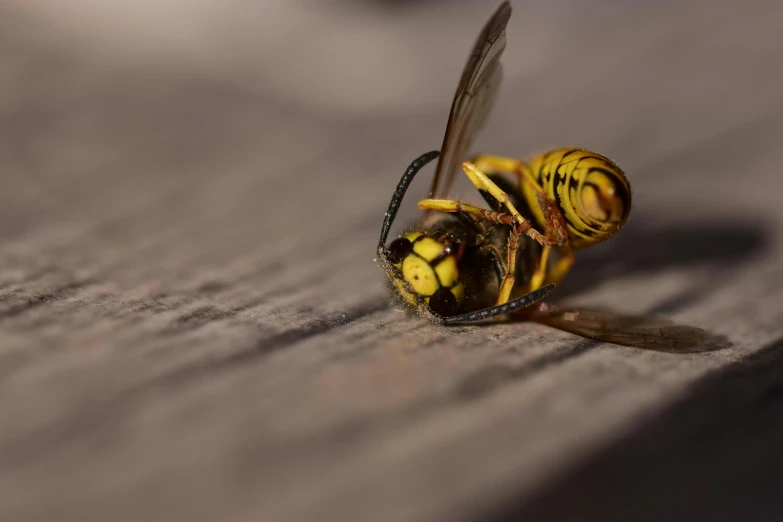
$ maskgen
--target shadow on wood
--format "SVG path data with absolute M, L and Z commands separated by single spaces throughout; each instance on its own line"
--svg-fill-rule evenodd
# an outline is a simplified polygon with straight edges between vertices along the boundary
M 651 316 L 620 314 L 610 310 L 567 307 L 562 307 L 544 303 L 527 313 L 527 319 L 594 340 L 648 350 L 672 353 L 699 353 L 720 350 L 733 346 L 725 336 L 713 334 L 697 327 L 677 324 L 666 318 Z
M 621 441 L 581 464 L 532 495 L 510 503 L 493 514 L 480 519 L 501 522 L 516 520 L 605 521 L 709 520 L 714 521 L 755 520 L 780 520 L 780 495 L 783 485 L 779 470 L 783 467 L 783 451 L 779 442 L 783 433 L 783 339 L 779 339 L 761 350 L 720 372 L 694 384 L 684 398 L 639 427 Z
M 625 275 L 659 273 L 673 268 L 700 267 L 714 271 L 750 261 L 759 256 L 766 250 L 769 242 L 769 226 L 758 222 L 728 222 L 712 221 L 700 223 L 685 223 L 679 226 L 656 227 L 645 224 L 653 221 L 642 216 L 633 221 L 607 243 L 577 254 L 577 260 L 571 273 L 557 291 L 558 298 L 584 291 L 607 279 Z

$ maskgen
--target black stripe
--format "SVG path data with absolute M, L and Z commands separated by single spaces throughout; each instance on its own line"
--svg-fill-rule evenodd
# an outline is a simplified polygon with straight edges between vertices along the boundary
M 452 254 L 451 250 L 445 247 L 429 264 L 433 269 L 439 264 Z

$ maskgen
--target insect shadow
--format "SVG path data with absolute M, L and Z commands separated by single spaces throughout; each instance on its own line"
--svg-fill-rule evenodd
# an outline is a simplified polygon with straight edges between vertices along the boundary
M 649 226 L 643 217 L 607 245 L 592 250 L 580 257 L 568 279 L 553 293 L 554 301 L 532 307 L 524 318 L 600 341 L 671 353 L 698 353 L 728 348 L 733 345 L 725 336 L 713 334 L 700 328 L 679 324 L 655 315 L 669 313 L 703 299 L 717 287 L 716 282 L 731 270 L 761 255 L 768 245 L 767 226 L 756 222 L 721 222 L 685 223 L 672 228 Z M 627 275 L 651 274 L 682 267 L 699 267 L 703 272 L 699 277 L 693 278 L 691 284 L 673 297 L 649 310 L 647 315 L 627 315 L 604 309 L 561 306 L 555 303 L 560 298 L 585 291 L 607 279 Z
M 699 267 L 707 274 L 720 272 L 756 258 L 768 248 L 769 242 L 768 225 L 758 222 L 733 220 L 729 222 L 714 221 L 688 222 L 665 226 L 652 225 L 653 220 L 643 215 L 630 221 L 623 231 L 604 244 L 579 253 L 578 261 L 567 278 L 556 290 L 556 295 L 560 298 L 586 291 L 607 279 L 623 276 L 653 274 L 676 268 Z M 656 312 L 670 312 L 688 303 L 683 303 L 676 307 L 656 307 Z M 712 279 L 709 285 L 703 285 L 706 289 L 716 287 Z M 691 289 L 682 291 L 687 294 L 693 293 Z

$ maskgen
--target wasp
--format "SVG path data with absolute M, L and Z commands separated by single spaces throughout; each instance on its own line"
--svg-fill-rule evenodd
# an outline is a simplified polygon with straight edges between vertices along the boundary
M 630 320 L 626 317 L 576 311 L 546 304 L 530 307 L 547 296 L 562 281 L 575 261 L 574 251 L 603 242 L 621 229 L 628 219 L 632 203 L 630 183 L 622 169 L 608 157 L 582 148 L 562 148 L 539 155 L 528 162 L 489 154 L 481 154 L 462 162 L 475 134 L 483 125 L 496 97 L 502 75 L 500 58 L 505 46 L 505 31 L 512 11 L 508 0 L 500 4 L 481 30 L 466 64 L 453 99 L 441 150 L 425 153 L 410 164 L 397 185 L 384 219 L 376 253 L 396 295 L 407 305 L 440 325 L 466 323 L 509 314 L 517 315 L 595 339 L 631 345 L 651 346 L 657 344 L 669 347 L 688 332 L 667 330 L 662 324 Z M 386 246 L 388 235 L 406 192 L 417 173 L 437 157 L 438 161 L 428 197 L 417 203 L 424 216 L 409 230 Z M 457 172 L 461 169 L 490 208 L 483 208 L 446 197 Z

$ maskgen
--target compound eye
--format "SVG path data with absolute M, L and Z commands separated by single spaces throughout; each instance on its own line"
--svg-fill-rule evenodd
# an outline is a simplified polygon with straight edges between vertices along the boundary
M 455 315 L 458 310 L 458 305 L 457 300 L 453 293 L 447 288 L 443 287 L 439 289 L 430 297 L 429 304 L 430 309 L 436 314 L 442 317 L 447 317 Z
M 406 238 L 398 238 L 391 243 L 387 249 L 389 261 L 393 264 L 399 264 L 412 252 L 413 248 L 412 242 Z

